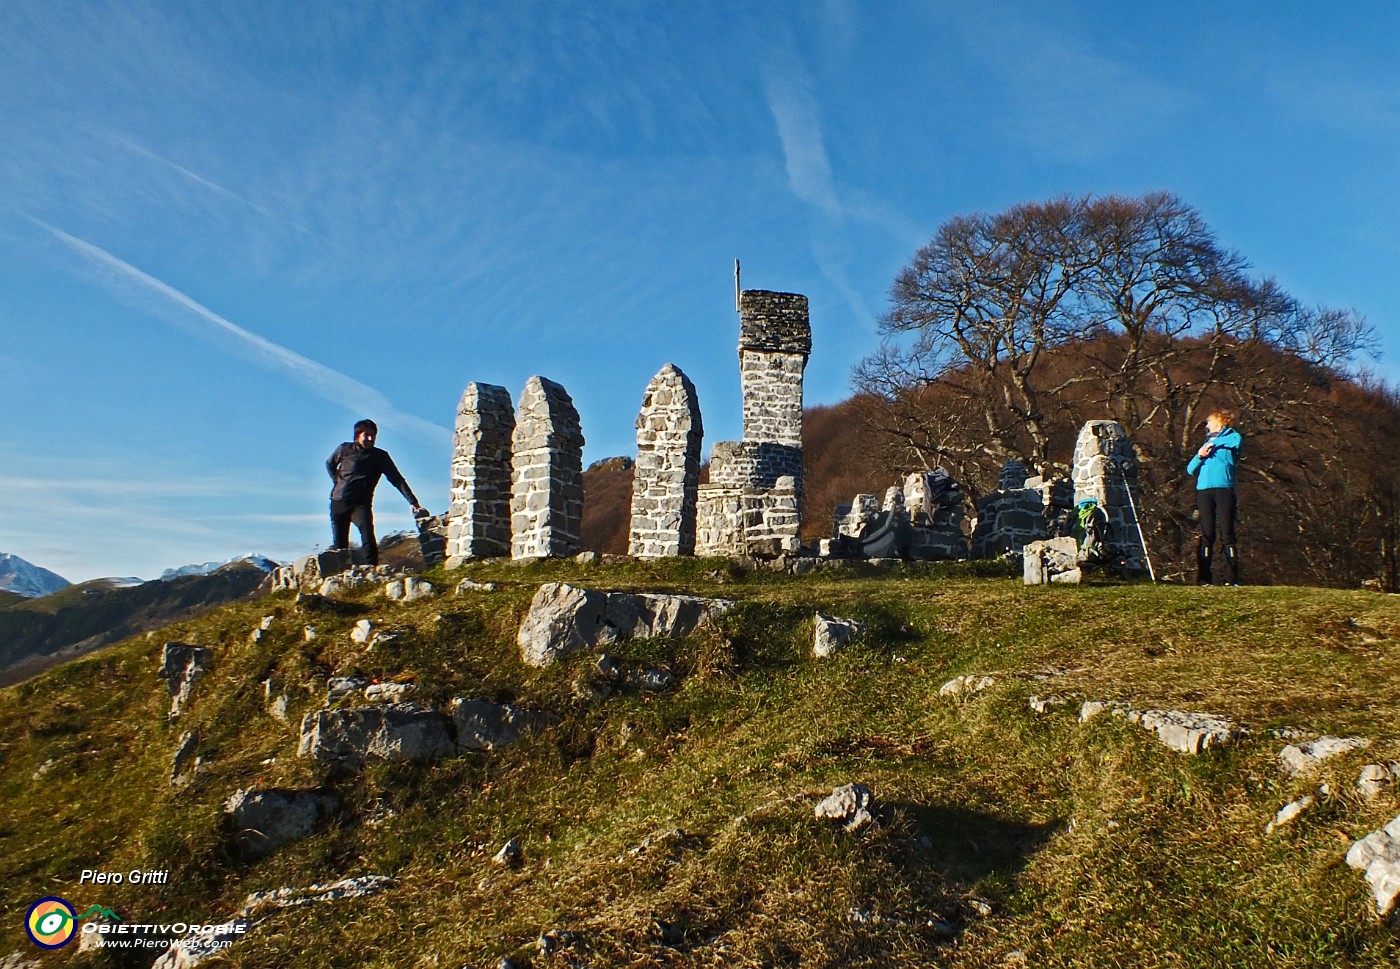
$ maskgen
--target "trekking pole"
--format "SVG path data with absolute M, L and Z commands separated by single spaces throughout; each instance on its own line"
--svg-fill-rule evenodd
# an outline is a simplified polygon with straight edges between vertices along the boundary
M 1125 470 L 1128 465 L 1127 459 L 1120 459 L 1113 463 L 1120 474 L 1127 495 L 1142 549 L 1152 582 L 1156 585 L 1155 571 L 1151 562 L 1140 519 L 1130 485 Z

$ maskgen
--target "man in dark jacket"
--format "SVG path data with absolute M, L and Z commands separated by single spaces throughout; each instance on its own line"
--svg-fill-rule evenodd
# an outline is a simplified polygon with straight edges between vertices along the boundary
M 415 517 L 427 515 L 387 452 L 376 447 L 377 427 L 373 421 L 361 420 L 354 425 L 354 441 L 340 444 L 327 460 L 326 466 L 333 483 L 330 506 L 334 548 L 344 549 L 349 547 L 349 526 L 353 522 L 358 530 L 368 563 L 373 566 L 378 564 L 378 548 L 374 532 L 372 508 L 373 494 L 381 476 L 386 477 L 409 502 Z

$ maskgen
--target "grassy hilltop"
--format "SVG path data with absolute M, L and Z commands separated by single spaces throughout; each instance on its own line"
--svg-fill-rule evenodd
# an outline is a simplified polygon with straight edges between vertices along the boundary
M 356 590 L 343 614 L 303 614 L 289 593 L 233 604 L 77 660 L 0 694 L 0 949 L 57 966 L 150 965 L 104 953 L 42 953 L 23 936 L 23 912 L 44 894 L 111 907 L 127 921 L 225 921 L 252 892 L 378 873 L 395 882 L 374 896 L 265 913 L 247 937 L 206 967 L 494 967 L 503 956 L 522 966 L 1143 966 L 1394 966 L 1400 959 L 1400 932 L 1375 917 L 1367 884 L 1341 860 L 1350 844 L 1400 814 L 1400 791 L 1366 802 L 1354 786 L 1361 765 L 1400 760 L 1400 611 L 1393 596 L 1301 588 L 1201 589 L 1140 584 L 1029 588 L 984 566 L 861 568 L 794 578 L 713 561 L 677 560 L 653 565 L 487 564 L 425 574 L 440 594 L 408 604 L 389 603 L 379 589 Z M 413 682 L 435 703 L 459 695 L 551 711 L 558 721 L 502 752 L 337 770 L 296 755 L 300 716 L 324 705 L 330 675 Z M 584 652 L 540 671 L 520 663 L 514 634 L 540 582 L 560 580 L 599 589 L 679 591 L 735 599 L 738 607 L 683 641 L 628 641 L 608 650 L 626 666 L 666 666 L 681 678 L 663 694 L 627 688 L 587 701 L 574 693 L 598 657 Z M 235 856 L 220 825 L 222 803 L 235 789 L 327 786 L 347 808 L 326 830 L 252 863 Z M 1252 732 L 1241 745 L 1187 757 L 1123 718 L 1033 713 L 1028 696 L 1052 693 L 1230 716 Z M 1291 778 L 1278 767 L 1275 728 L 1371 738 L 1371 748 L 1328 761 L 1315 777 Z M 166 640 L 213 647 L 214 664 L 176 724 L 167 724 L 168 691 L 155 674 Z M 816 800 L 848 781 L 871 787 L 878 822 L 851 833 L 813 816 Z M 829 660 L 810 656 L 814 611 L 867 621 L 867 637 Z M 178 736 L 197 729 L 205 767 L 191 786 L 173 790 L 168 775 Z M 169 869 L 167 886 L 78 886 L 83 869 Z M 958 701 L 938 694 L 955 674 L 1002 673 L 993 687 Z M 348 636 L 359 617 L 402 629 L 400 637 L 369 651 Z M 1264 834 L 1279 807 L 1310 792 L 1317 803 L 1288 828 Z M 292 700 L 285 724 L 265 711 L 263 680 L 283 681 Z M 516 868 L 491 859 L 513 837 L 524 851 Z M 496 591 L 451 592 L 466 577 L 498 583 Z M 276 617 L 260 641 L 249 640 L 264 615 Z

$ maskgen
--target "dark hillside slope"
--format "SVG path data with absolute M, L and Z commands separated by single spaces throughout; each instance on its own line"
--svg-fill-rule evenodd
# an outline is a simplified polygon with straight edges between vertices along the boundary
M 267 581 L 267 573 L 249 563 L 239 562 L 207 574 L 115 587 L 101 579 L 70 587 L 50 595 L 0 606 L 0 683 L 13 682 L 40 669 L 58 654 L 65 659 L 192 615 L 229 601 L 254 595 Z

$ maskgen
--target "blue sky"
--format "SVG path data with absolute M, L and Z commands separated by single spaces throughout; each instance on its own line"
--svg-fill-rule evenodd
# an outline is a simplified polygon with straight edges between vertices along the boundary
M 811 298 L 814 349 L 805 381 L 809 404 L 848 397 L 850 366 L 872 348 L 892 277 L 946 218 L 1066 193 L 1174 191 L 1198 208 L 1221 240 L 1304 301 L 1357 309 L 1383 333 L 1385 376 L 1400 377 L 1400 60 L 1400 5 L 1392 3 L 970 3 L 344 2 L 6 0 L 0 7 L 0 444 L 0 547 L 76 581 L 103 575 L 155 576 L 168 567 L 256 551 L 287 561 L 327 542 L 325 458 L 361 415 L 379 421 L 382 441 L 430 510 L 445 510 L 455 404 L 469 380 L 503 385 L 516 397 L 532 373 L 563 383 L 582 414 L 587 462 L 635 451 L 633 423 L 647 380 L 670 361 L 696 381 L 709 444 L 740 436 L 732 262 L 742 259 L 744 286 L 802 292 Z M 411 526 L 406 502 L 383 486 L 377 507 L 381 533 Z

